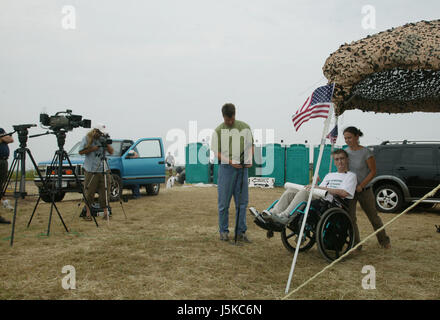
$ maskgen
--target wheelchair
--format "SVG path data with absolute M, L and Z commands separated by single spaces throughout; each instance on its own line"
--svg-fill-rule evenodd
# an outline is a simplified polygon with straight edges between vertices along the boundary
M 334 261 L 351 249 L 354 245 L 354 226 L 348 214 L 348 208 L 344 200 L 336 196 L 331 203 L 322 199 L 312 200 L 305 225 L 299 251 L 304 252 L 310 249 L 316 242 L 319 251 L 328 262 Z M 282 242 L 288 251 L 295 252 L 302 224 L 304 219 L 307 202 L 302 202 L 290 213 L 288 221 L 284 224 L 271 220 L 265 220 L 260 212 L 254 221 L 258 226 L 267 231 L 267 238 L 273 237 L 275 231 L 280 233 Z M 279 201 L 277 200 L 266 210 L 269 211 Z

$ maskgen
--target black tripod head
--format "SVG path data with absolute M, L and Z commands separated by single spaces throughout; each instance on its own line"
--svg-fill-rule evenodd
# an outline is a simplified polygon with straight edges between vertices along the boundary
M 15 131 L 13 132 L 18 132 L 18 135 L 21 149 L 22 148 L 26 148 L 28 137 L 28 129 L 31 127 L 35 127 L 38 125 L 34 124 L 23 124 L 19 125 L 13 125 L 13 127 Z
M 53 134 L 55 134 L 57 138 L 57 142 L 59 149 L 59 150 L 63 150 L 65 144 L 66 136 L 66 131 L 61 129 L 59 130 L 55 130 L 54 129 Z
M 57 129 L 55 130 L 46 132 L 41 134 L 31 135 L 30 138 L 38 137 L 40 136 L 52 134 L 56 135 L 57 139 L 57 143 L 59 148 L 59 150 L 63 150 L 64 144 L 65 146 L 66 134 L 66 130 L 62 129 Z

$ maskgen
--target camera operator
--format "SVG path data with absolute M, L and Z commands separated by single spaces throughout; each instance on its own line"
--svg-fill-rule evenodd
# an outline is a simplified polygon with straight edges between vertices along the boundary
M 99 193 L 99 201 L 100 207 L 104 209 L 104 218 L 108 218 L 108 207 L 110 184 L 110 176 L 109 171 L 105 172 L 107 183 L 107 194 L 106 194 L 104 170 L 104 163 L 103 159 L 105 155 L 103 153 L 108 152 L 109 154 L 113 154 L 113 149 L 111 145 L 107 143 L 108 135 L 105 124 L 96 124 L 93 128 L 82 140 L 81 142 L 79 154 L 85 155 L 84 167 L 85 173 L 85 179 L 84 183 L 85 187 L 85 196 L 87 201 L 86 206 L 87 212 L 84 218 L 89 221 L 92 220 L 89 207 L 87 204 L 91 205 L 93 203 L 95 191 Z
M 0 136 L 3 135 L 5 136 L 0 137 L 0 181 L 1 193 L 6 186 L 4 185 L 7 181 L 8 177 L 8 158 L 10 153 L 8 144 L 15 142 L 11 135 L 4 135 L 5 133 L 4 129 L 0 127 Z M 3 206 L 8 209 L 13 209 L 8 200 L 3 200 L 3 193 L 1 201 Z M 0 223 L 9 225 L 10 221 L 9 221 L 0 216 Z

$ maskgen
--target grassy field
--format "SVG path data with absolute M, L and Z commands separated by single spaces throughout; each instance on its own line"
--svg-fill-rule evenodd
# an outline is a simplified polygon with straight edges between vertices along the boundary
M 248 214 L 248 234 L 253 243 L 242 246 L 234 246 L 219 240 L 217 228 L 217 189 L 213 187 L 177 186 L 169 190 L 163 186 L 158 196 L 144 196 L 123 204 L 127 220 L 119 203 L 112 203 L 113 216 L 108 223 L 98 217 L 99 227 L 79 218 L 78 194 L 69 194 L 58 206 L 70 233 L 65 232 L 57 215 L 53 216 L 50 235 L 46 236 L 50 205 L 45 203 L 40 204 L 30 227 L 25 228 L 37 199 L 31 195 L 19 201 L 14 247 L 8 245 L 12 225 L 0 225 L 0 299 L 214 299 L 283 299 L 293 256 L 284 247 L 278 234 L 267 240 L 265 231 L 256 226 Z M 347 258 L 292 295 L 290 299 L 440 299 L 440 233 L 436 233 L 435 224 L 440 225 L 440 211 L 438 207 L 421 212 L 412 212 L 403 216 L 386 229 L 392 241 L 392 248 L 388 250 L 380 248 L 375 238 L 368 241 L 359 255 Z M 291 291 L 328 265 L 315 245 L 312 249 L 299 255 L 291 286 Z M 280 195 L 284 189 L 250 189 L 250 205 L 262 210 Z M 76 290 L 64 290 L 61 283 L 66 275 L 61 269 L 67 265 L 74 266 L 76 274 Z M 367 274 L 362 273 L 362 268 L 367 265 L 374 266 L 376 277 L 375 289 L 364 290 L 361 282 Z M 363 212 L 358 209 L 358 221 L 362 239 L 370 234 L 372 229 Z M 230 230 L 234 229 L 234 205 L 231 203 Z M 12 214 L 0 208 L 1 215 L 12 220 Z M 382 219 L 387 222 L 395 216 L 382 214 Z

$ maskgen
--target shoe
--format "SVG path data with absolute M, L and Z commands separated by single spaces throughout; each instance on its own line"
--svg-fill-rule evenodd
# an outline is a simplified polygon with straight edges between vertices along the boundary
M 92 217 L 90 216 L 83 216 L 83 218 L 82 216 L 83 220 L 88 221 L 92 221 Z
M 5 199 L 7 200 L 3 200 L 2 203 L 3 207 L 7 209 L 12 210 L 14 209 L 9 202 L 9 200 Z
M 0 224 L 10 224 L 10 221 L 7 220 L 1 216 L 0 217 Z
M 253 215 L 254 217 L 258 217 L 259 216 L 259 212 L 253 207 L 250 207 L 249 210 L 252 216 Z
M 229 237 L 227 232 L 223 232 L 225 233 L 220 233 L 220 240 L 223 241 L 229 241 Z
M 390 249 L 391 248 L 391 244 L 389 242 L 388 244 L 382 245 L 382 248 L 386 249 Z
M 265 210 L 263 210 L 260 215 L 263 219 L 263 220 L 267 222 L 273 220 L 271 219 L 272 215 L 269 211 Z
M 243 234 L 239 234 L 237 237 L 237 241 L 243 242 L 246 243 L 252 243 L 251 239 L 250 241 L 249 239 L 245 233 L 241 233 Z
M 263 210 L 261 214 L 263 217 L 268 217 L 272 216 L 271 212 L 267 210 Z

